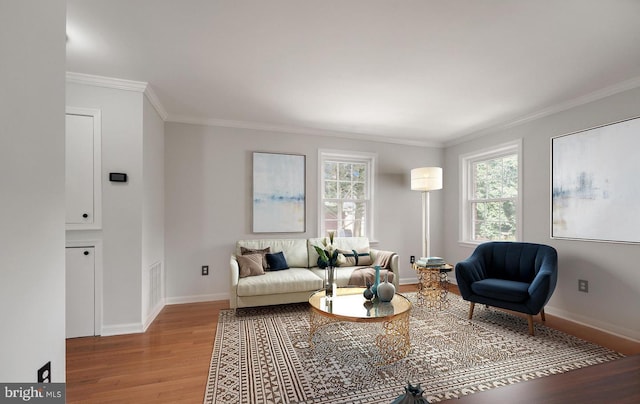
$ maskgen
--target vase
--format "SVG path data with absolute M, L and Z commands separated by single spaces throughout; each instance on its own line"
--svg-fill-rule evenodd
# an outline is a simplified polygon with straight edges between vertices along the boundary
M 371 289 L 371 284 L 367 279 L 366 284 L 366 288 L 363 292 L 363 295 L 366 300 L 369 301 L 374 298 L 374 294 Z
M 372 284 L 371 290 L 373 293 L 374 297 L 377 297 L 377 289 L 380 283 L 380 266 L 376 265 L 375 268 L 375 280 L 373 286 Z
M 327 266 L 325 270 L 325 281 L 324 283 L 325 295 L 329 300 L 334 296 L 336 287 L 335 278 L 335 267 L 331 266 Z
M 395 295 L 395 288 L 393 284 L 388 282 L 388 271 L 385 276 L 385 281 L 378 286 L 377 291 L 378 299 L 382 302 L 390 302 Z
M 420 384 L 413 386 L 409 383 L 407 387 L 405 387 L 405 393 L 397 397 L 391 404 L 417 404 L 428 403 L 428 400 L 423 396 L 424 390 L 420 388 Z

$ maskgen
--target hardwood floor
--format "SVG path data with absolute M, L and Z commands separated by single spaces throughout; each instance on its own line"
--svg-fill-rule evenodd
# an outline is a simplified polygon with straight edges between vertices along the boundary
M 212 302 L 166 306 L 144 334 L 133 334 L 120 336 L 67 339 L 67 382 L 66 391 L 68 403 L 202 403 L 219 311 L 229 307 L 227 301 Z M 580 376 L 576 370 L 562 375 L 548 377 L 520 384 L 525 385 L 536 382 L 535 394 L 574 394 L 572 389 L 579 392 L 584 386 L 592 386 L 596 376 L 616 375 L 606 379 L 607 387 L 623 391 L 640 388 L 634 381 L 640 380 L 639 355 L 633 363 L 620 361 L 610 364 L 601 371 L 593 370 L 593 376 Z M 547 314 L 547 325 L 610 348 L 627 355 L 640 354 L 640 344 L 566 321 Z M 465 402 L 483 402 L 482 392 L 465 398 Z M 401 285 L 400 291 L 415 291 L 415 285 Z M 523 388 L 512 397 L 518 397 L 527 388 Z M 592 396 L 584 395 L 576 397 L 572 395 L 571 400 Z

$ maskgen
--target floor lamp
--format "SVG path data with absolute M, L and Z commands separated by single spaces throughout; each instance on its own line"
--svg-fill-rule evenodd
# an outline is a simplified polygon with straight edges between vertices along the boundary
M 430 257 L 431 255 L 430 249 L 429 210 L 429 191 L 438 190 L 443 188 L 443 182 L 442 167 L 422 167 L 420 168 L 411 169 L 411 189 L 413 190 L 422 192 L 422 214 L 423 218 L 422 223 L 422 257 Z

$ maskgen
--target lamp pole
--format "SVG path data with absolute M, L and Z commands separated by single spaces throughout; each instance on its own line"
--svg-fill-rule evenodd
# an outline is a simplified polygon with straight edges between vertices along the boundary
M 422 194 L 422 207 L 423 213 L 422 234 L 423 240 L 422 251 L 423 257 L 430 257 L 430 198 L 429 191 L 424 191 Z

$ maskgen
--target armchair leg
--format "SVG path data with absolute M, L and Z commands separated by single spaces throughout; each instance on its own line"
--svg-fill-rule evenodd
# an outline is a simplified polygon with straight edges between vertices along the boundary
M 532 315 L 528 315 L 527 317 L 528 321 L 529 334 L 532 336 L 534 336 L 534 330 L 533 317 Z
M 470 306 L 468 319 L 471 320 L 473 315 L 475 304 L 475 302 L 470 302 Z
M 541 317 L 541 319 L 543 322 L 546 321 L 544 309 L 545 308 L 541 309 L 540 313 Z

